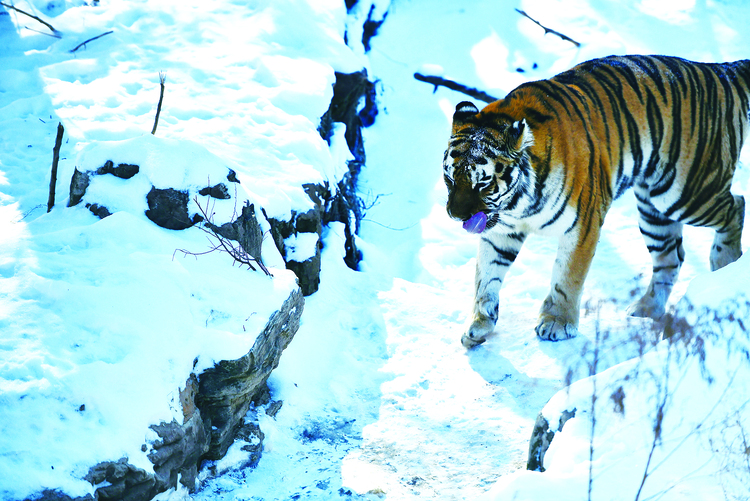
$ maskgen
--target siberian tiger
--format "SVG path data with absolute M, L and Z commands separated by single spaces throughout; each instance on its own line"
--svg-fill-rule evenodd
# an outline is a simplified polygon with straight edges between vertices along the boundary
M 472 102 L 459 102 L 453 117 L 452 134 L 444 158 L 444 180 L 448 189 L 447 212 L 450 217 L 474 225 L 481 235 L 478 249 L 473 316 L 461 343 L 470 348 L 483 342 L 496 326 L 500 286 L 528 234 L 535 233 L 559 238 L 550 291 L 541 307 L 536 333 L 543 340 L 561 340 L 576 336 L 583 283 L 590 267 L 605 216 L 613 200 L 632 185 L 637 202 L 639 226 L 653 261 L 653 274 L 646 293 L 628 308 L 631 316 L 660 318 L 683 261 L 682 224 L 710 227 L 716 232 L 709 259 L 713 271 L 740 258 L 745 198 L 729 193 L 733 175 L 750 123 L 750 60 L 719 64 L 704 64 L 666 56 L 612 56 L 585 62 L 550 79 L 526 83 L 479 111 Z

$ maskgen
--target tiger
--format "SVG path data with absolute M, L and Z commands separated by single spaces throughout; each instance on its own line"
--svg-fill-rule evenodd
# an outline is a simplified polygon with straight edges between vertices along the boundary
M 709 260 L 712 272 L 733 262 L 742 255 L 741 242 L 745 204 L 744 198 L 730 193 L 733 176 L 750 124 L 750 60 L 722 63 L 702 63 L 661 55 L 608 56 L 584 62 L 549 79 L 523 83 L 503 98 L 485 106 L 481 111 L 470 101 L 459 102 L 454 112 L 449 143 L 443 158 L 443 174 L 448 193 L 446 209 L 450 218 L 467 223 L 478 215 L 487 220 L 479 228 L 473 311 L 461 341 L 468 349 L 482 343 L 496 329 L 501 284 L 529 234 L 539 234 L 559 239 L 549 292 L 542 303 L 535 331 L 540 340 L 562 341 L 577 335 L 583 285 L 593 258 L 606 213 L 614 200 L 632 186 L 636 199 L 640 230 L 653 262 L 652 278 L 644 294 L 627 309 L 629 316 L 661 318 L 685 256 L 682 241 L 683 224 L 712 228 L 715 232 Z

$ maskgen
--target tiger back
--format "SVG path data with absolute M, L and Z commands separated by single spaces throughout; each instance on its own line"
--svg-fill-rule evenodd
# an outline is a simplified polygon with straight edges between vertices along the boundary
M 450 142 L 444 157 L 444 176 L 448 191 L 447 214 L 463 222 L 482 211 L 488 217 L 478 248 L 474 313 L 462 343 L 470 347 L 482 342 L 496 328 L 499 288 L 527 235 L 536 232 L 560 239 L 550 292 L 542 305 L 536 332 L 542 339 L 565 339 L 576 335 L 582 289 L 599 237 L 601 225 L 613 199 L 633 186 L 639 211 L 639 226 L 652 258 L 654 270 L 647 292 L 627 310 L 632 315 L 660 318 L 683 261 L 682 224 L 711 227 L 716 231 L 710 257 L 711 269 L 718 269 L 741 256 L 740 242 L 744 216 L 744 198 L 730 194 L 733 174 L 750 127 L 750 60 L 718 64 L 697 63 L 666 56 L 613 56 L 586 62 L 552 78 L 521 85 L 506 96 L 479 111 L 471 102 L 461 102 L 456 108 Z

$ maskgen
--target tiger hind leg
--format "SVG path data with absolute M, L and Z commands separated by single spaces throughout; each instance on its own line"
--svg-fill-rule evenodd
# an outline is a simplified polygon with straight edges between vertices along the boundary
M 660 318 L 665 312 L 667 301 L 678 276 L 685 255 L 682 243 L 682 224 L 671 220 L 660 213 L 648 200 L 643 194 L 636 189 L 636 195 L 640 217 L 639 227 L 651 256 L 653 264 L 653 271 L 651 281 L 645 294 L 627 309 L 627 314 L 636 317 L 649 317 L 655 319 Z
M 730 208 L 726 212 L 726 223 L 721 227 L 716 229 L 715 237 L 710 254 L 710 261 L 711 271 L 717 270 L 735 261 L 742 255 L 741 240 L 744 220 L 745 204 L 744 197 L 735 195 L 734 194 Z

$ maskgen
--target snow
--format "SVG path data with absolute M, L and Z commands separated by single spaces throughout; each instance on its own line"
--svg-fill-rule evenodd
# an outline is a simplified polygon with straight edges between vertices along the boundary
M 591 394 L 595 380 L 598 393 L 593 492 L 596 499 L 635 498 L 651 445 L 657 379 L 622 381 L 636 367 L 642 375 L 668 364 L 666 342 L 639 358 L 640 347 L 623 340 L 650 331 L 651 322 L 624 317 L 632 292 L 646 287 L 652 264 L 638 231 L 632 194 L 620 198 L 610 210 L 585 289 L 580 337 L 561 343 L 540 342 L 533 333 L 538 308 L 547 292 L 556 245 L 545 238 L 530 238 L 505 279 L 497 332 L 482 346 L 467 352 L 459 343 L 471 305 L 477 238 L 447 218 L 440 166 L 454 106 L 466 96 L 414 80 L 414 71 L 444 76 L 500 97 L 523 81 L 548 77 L 581 61 L 610 54 L 663 53 L 707 62 L 748 58 L 750 9 L 740 0 L 693 2 L 523 0 L 517 7 L 497 2 L 361 1 L 349 15 L 339 0 L 98 2 L 96 8 L 77 1 L 26 0 L 14 4 L 51 22 L 64 38 L 54 39 L 34 20 L 0 9 L 0 400 L 0 499 L 21 499 L 48 486 L 79 496 L 94 490 L 82 477 L 95 462 L 124 458 L 148 471 L 150 464 L 140 447 L 157 437 L 147 426 L 180 417 L 177 395 L 190 373 L 245 354 L 267 319 L 296 285 L 269 237 L 263 243 L 263 256 L 273 278 L 235 266 L 225 254 L 190 256 L 176 250 L 203 251 L 210 245 L 198 227 L 178 232 L 157 227 L 145 217 L 145 195 L 152 186 L 195 191 L 224 180 L 232 168 L 241 184 L 228 183 L 232 200 L 211 202 L 218 223 L 226 222 L 246 199 L 277 219 L 312 207 L 301 184 L 328 181 L 332 189 L 348 169 L 343 126 L 336 126 L 330 147 L 315 130 L 331 99 L 335 72 L 367 71 L 378 87 L 380 111 L 375 125 L 364 131 L 367 165 L 360 176 L 360 193 L 368 208 L 357 243 L 365 258 L 358 273 L 344 265 L 344 226 L 336 222 L 323 230 L 321 289 L 307 299 L 300 329 L 269 381 L 274 399 L 284 403 L 274 419 L 260 407 L 247 414 L 265 433 L 263 457 L 255 470 L 244 469 L 240 441 L 217 466 L 217 478 L 204 469 L 202 491 L 166 493 L 160 499 L 413 499 L 584 499 L 588 490 Z M 694 358 L 672 368 L 674 390 L 665 417 L 665 432 L 641 499 L 663 493 L 662 499 L 743 498 L 748 479 L 736 441 L 741 425 L 749 429 L 746 389 L 750 374 L 737 352 L 746 336 L 733 322 L 724 323 L 719 337 L 706 336 L 706 364 L 714 380 L 709 386 Z M 710 231 L 685 227 L 686 260 L 670 303 L 695 321 L 702 306 L 717 307 L 748 294 L 749 257 L 709 274 Z M 109 175 L 94 176 L 84 202 L 104 204 L 114 213 L 101 221 L 81 205 L 67 209 L 65 195 L 73 169 L 97 169 L 107 160 L 137 163 L 142 170 L 128 182 Z M 529 437 L 539 411 L 553 421 L 572 404 L 580 410 L 555 437 L 545 459 L 545 473 L 524 471 Z M 58 120 L 65 126 L 55 209 L 45 215 L 50 153 Z M 367 54 L 361 43 L 363 20 L 388 14 Z M 732 191 L 748 196 L 750 148 L 744 149 Z M 316 238 L 298 235 L 285 243 L 302 259 L 311 256 Z M 159 71 L 166 74 L 165 101 L 156 135 L 150 135 L 159 89 Z M 579 49 L 516 13 L 514 7 L 583 44 Z M 626 395 L 624 416 L 614 412 L 609 395 L 622 384 Z M 598 375 L 588 377 L 598 331 L 600 335 Z M 109 30 L 114 32 L 70 54 L 78 43 Z M 750 315 L 739 306 L 735 314 L 745 321 Z
M 303 262 L 315 256 L 319 239 L 317 233 L 299 233 L 288 238 L 284 241 L 284 243 L 287 252 L 286 257 L 288 261 L 292 261 Z
M 544 459 L 545 473 L 517 472 L 503 479 L 491 490 L 485 499 L 534 499 L 533 492 L 541 493 L 562 490 L 567 499 L 584 499 L 588 492 L 590 445 L 594 447 L 592 498 L 615 498 L 610 486 L 618 485 L 616 496 L 634 500 L 644 477 L 642 499 L 658 498 L 665 495 L 670 499 L 743 499 L 747 494 L 748 471 L 743 468 L 726 468 L 727 460 L 742 462 L 746 452 L 737 453 L 730 442 L 737 439 L 749 423 L 747 410 L 750 399 L 741 386 L 750 375 L 747 332 L 722 313 L 723 321 L 697 314 L 692 316 L 690 334 L 704 336 L 704 361 L 677 342 L 661 341 L 654 350 L 575 383 L 554 396 L 542 410 L 554 432 L 562 411 L 575 409 L 575 414 L 555 436 Z M 701 287 L 707 280 L 694 279 L 686 294 L 694 307 L 719 304 L 711 294 L 713 287 L 705 289 Z M 726 284 L 724 278 L 738 272 L 746 274 L 750 261 L 747 256 L 715 273 L 712 282 Z M 664 414 L 658 442 L 651 455 L 654 438 L 653 427 L 661 405 Z M 617 391 L 622 392 L 624 405 L 620 412 L 616 411 L 610 395 Z M 747 303 L 731 306 L 735 314 L 747 319 L 750 315 Z M 591 441 L 592 395 L 596 395 L 596 433 Z M 736 299 L 746 293 L 747 285 L 727 287 Z

